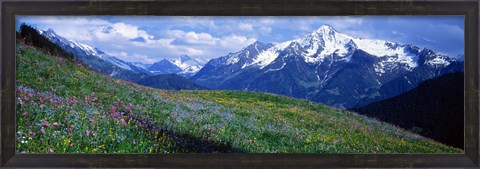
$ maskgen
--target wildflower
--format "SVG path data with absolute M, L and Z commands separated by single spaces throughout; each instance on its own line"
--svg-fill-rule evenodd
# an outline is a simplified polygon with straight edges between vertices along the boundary
M 95 121 L 91 118 L 89 118 L 89 122 L 93 123 L 91 122 Z
M 130 102 L 127 106 L 127 110 L 130 111 L 131 111 L 131 104 Z
M 110 111 L 110 113 L 114 113 L 115 112 L 115 108 L 112 104 Z
M 86 130 L 86 136 L 89 136 L 91 132 L 90 130 Z
M 35 136 L 35 132 L 30 131 L 29 133 L 31 137 L 32 135 L 32 137 Z
M 41 108 L 45 107 L 45 105 L 43 104 L 41 104 L 40 107 Z
M 68 128 L 69 132 L 73 132 L 73 126 L 69 126 Z
M 27 116 L 28 114 L 28 112 L 26 110 L 23 114 L 23 116 Z
M 125 119 L 121 118 L 123 119 L 120 119 L 120 123 L 125 126 L 126 126 L 126 124 Z
M 132 143 L 134 144 L 132 145 L 136 145 L 136 141 L 134 139 Z
M 72 143 L 71 142 L 70 147 L 73 147 L 74 145 L 74 143 Z
M 54 127 L 57 127 L 58 125 L 57 121 L 56 123 L 55 121 L 53 124 Z
M 50 124 L 48 122 L 44 121 L 42 121 L 41 124 L 46 127 L 49 127 Z
M 44 134 L 46 133 L 44 129 L 43 128 L 40 130 L 41 134 L 45 135 Z
M 303 119 L 299 121 L 302 123 L 305 121 Z

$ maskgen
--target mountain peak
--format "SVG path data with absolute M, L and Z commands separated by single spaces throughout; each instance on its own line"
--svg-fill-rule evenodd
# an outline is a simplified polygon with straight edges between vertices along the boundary
M 318 28 L 320 29 L 324 29 L 328 30 L 335 29 L 333 27 L 327 24 L 323 24 L 325 25 L 322 25 Z
M 182 62 L 186 61 L 191 60 L 191 57 L 187 56 L 189 55 L 183 54 L 181 56 L 180 54 L 180 59 Z
M 313 33 L 317 33 L 330 34 L 337 32 L 333 27 L 327 24 L 321 26 Z
M 256 45 L 257 44 L 261 45 L 266 44 L 257 40 L 255 42 L 250 45 Z
M 263 42 L 256 40 L 258 41 L 256 41 L 250 45 L 248 46 L 253 46 L 259 48 L 268 48 L 274 45 L 273 43 L 267 43 Z
M 51 28 L 50 28 L 45 32 L 49 34 L 54 34 L 55 35 L 56 34 L 54 30 Z

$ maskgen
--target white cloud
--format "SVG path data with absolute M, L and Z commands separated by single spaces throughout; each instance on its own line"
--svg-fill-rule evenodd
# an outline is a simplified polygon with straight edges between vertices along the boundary
M 456 44 L 463 42 L 464 30 L 457 25 L 440 24 L 411 24 L 409 19 L 399 23 L 398 17 L 358 17 L 354 16 L 322 17 L 309 16 L 277 17 L 268 16 L 264 17 L 251 16 L 247 17 L 240 16 L 236 17 L 174 16 L 150 17 L 141 16 L 99 17 L 88 16 L 82 17 L 74 16 L 70 17 L 62 16 L 34 16 L 28 17 L 20 16 L 21 20 L 43 30 L 52 28 L 61 36 L 84 43 L 110 53 L 120 58 L 128 60 L 134 60 L 147 63 L 165 58 L 174 57 L 184 54 L 209 59 L 224 56 L 230 52 L 235 52 L 252 43 L 258 39 L 265 42 L 280 42 L 300 37 L 313 31 L 323 24 L 328 24 L 334 27 L 339 32 L 356 37 L 383 39 L 396 42 L 415 43 L 425 43 L 430 40 L 435 40 L 438 45 L 455 40 Z M 457 44 L 447 50 L 460 50 Z M 376 18 L 385 18 L 385 21 Z M 445 44 L 443 48 L 449 47 Z
M 105 51 L 105 53 L 110 54 L 108 55 L 114 56 L 122 60 L 129 62 L 136 62 L 141 61 L 144 63 L 151 64 L 156 62 L 157 60 L 148 56 L 139 54 L 130 54 L 124 51 L 119 52 L 111 51 Z
M 171 30 L 173 31 L 168 31 L 168 34 L 175 39 L 174 43 L 178 45 L 215 45 L 215 44 L 218 39 L 207 33 L 197 33 L 192 31 L 188 32 L 186 32 L 179 30 Z
M 72 39 L 79 41 L 91 41 L 95 39 L 95 37 L 91 32 L 98 28 L 96 27 L 110 23 L 102 19 L 94 18 L 77 17 L 43 16 L 40 17 L 21 17 L 23 22 L 24 22 L 36 25 L 42 30 L 46 30 L 50 28 L 53 28 L 55 32 L 67 38 Z
M 220 44 L 222 47 L 232 49 L 240 47 L 244 47 L 255 42 L 257 40 L 253 38 L 248 38 L 244 36 L 232 35 L 228 35 L 230 36 L 226 36 L 221 39 Z
M 124 37 L 131 39 L 139 37 L 141 37 L 145 39 L 151 39 L 154 37 L 146 32 L 147 31 L 141 30 L 136 26 L 126 24 L 121 22 L 117 22 L 117 23 L 112 24 L 110 28 L 112 28 L 112 32 L 113 30 L 115 34 L 116 33 Z
M 211 45 L 215 45 L 215 41 L 218 40 L 211 35 L 207 33 L 196 33 L 191 31 L 191 32 L 186 33 L 184 37 L 187 42 L 194 44 L 202 44 Z
M 436 41 L 435 40 L 424 37 L 420 37 L 421 39 L 429 43 L 436 43 Z

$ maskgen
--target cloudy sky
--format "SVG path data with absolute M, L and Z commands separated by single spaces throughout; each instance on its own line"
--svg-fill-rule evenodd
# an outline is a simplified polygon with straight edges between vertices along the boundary
M 464 16 L 379 16 L 357 17 L 346 16 L 338 17 L 254 17 L 218 17 L 156 16 L 62 16 L 17 16 L 17 27 L 23 22 L 43 30 L 51 28 L 58 34 L 67 38 L 96 47 L 109 54 L 118 57 L 122 60 L 149 63 L 153 63 L 164 58 L 172 58 L 184 54 L 205 59 L 210 59 L 224 56 L 230 52 L 235 52 L 256 41 L 267 42 L 280 42 L 298 38 L 315 30 L 324 24 L 330 25 L 340 32 L 354 37 L 365 38 L 382 39 L 405 44 L 410 43 L 422 47 L 430 48 L 454 57 L 464 53 Z

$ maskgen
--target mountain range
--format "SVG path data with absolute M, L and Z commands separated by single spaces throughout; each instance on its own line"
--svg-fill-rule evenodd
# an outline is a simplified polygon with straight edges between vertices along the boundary
M 53 29 L 48 29 L 47 31 L 37 30 L 43 35 L 56 44 L 68 52 L 70 52 L 80 60 L 100 72 L 109 74 L 110 76 L 126 80 L 134 81 L 139 80 L 138 77 L 144 77 L 162 74 L 172 74 L 172 73 L 180 75 L 184 77 L 189 77 L 196 73 L 206 62 L 206 61 L 200 59 L 192 58 L 186 55 L 182 55 L 177 58 L 171 59 L 164 59 L 153 64 L 148 64 L 137 62 L 128 62 L 118 58 L 118 57 L 107 54 L 99 49 L 73 40 L 67 39 L 55 33 Z M 138 74 L 135 76 L 125 76 L 126 73 L 127 75 L 134 74 Z
M 180 57 L 172 59 L 164 59 L 151 65 L 146 68 L 149 72 L 155 75 L 162 74 L 177 74 L 187 78 L 192 76 L 200 70 L 206 62 L 207 61 L 197 58 L 192 58 L 187 55 L 180 55 Z
M 372 102 L 388 98 L 405 92 L 415 87 L 423 81 L 451 72 L 463 72 L 463 61 L 458 60 L 441 53 L 425 48 L 421 49 L 411 44 L 404 45 L 384 40 L 356 38 L 340 33 L 328 25 L 324 25 L 315 31 L 300 38 L 280 43 L 268 43 L 256 42 L 239 51 L 210 61 L 196 74 L 191 79 L 198 83 L 215 89 L 236 90 L 245 90 L 272 93 L 310 100 L 341 108 L 349 108 L 362 106 Z
M 364 106 L 370 103 L 392 97 L 413 89 L 422 82 L 449 73 L 463 71 L 463 61 L 426 48 L 422 49 L 411 44 L 401 44 L 384 40 L 357 38 L 340 33 L 328 25 L 323 25 L 316 30 L 300 38 L 278 43 L 264 43 L 258 41 L 236 52 L 232 52 L 224 56 L 212 59 L 206 63 L 202 60 L 183 55 L 175 59 L 164 59 L 152 64 L 148 64 L 127 62 L 105 53 L 96 48 L 67 39 L 60 36 L 50 29 L 42 33 L 52 41 L 79 58 L 85 63 L 95 69 L 114 77 L 136 82 L 152 76 L 164 74 L 176 74 L 190 79 L 194 83 L 214 89 L 223 90 L 242 90 L 272 93 L 314 101 L 341 108 L 351 108 Z

